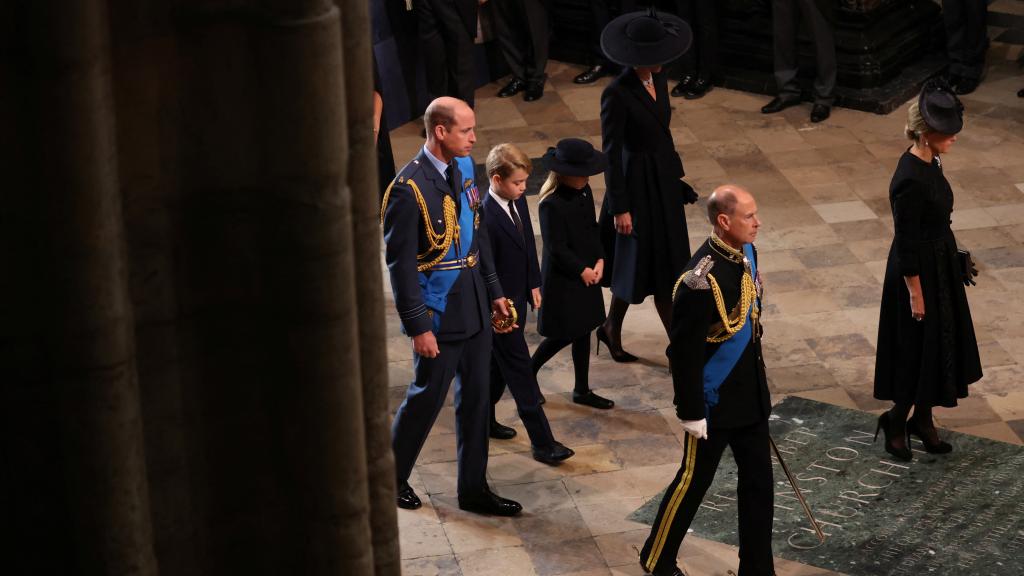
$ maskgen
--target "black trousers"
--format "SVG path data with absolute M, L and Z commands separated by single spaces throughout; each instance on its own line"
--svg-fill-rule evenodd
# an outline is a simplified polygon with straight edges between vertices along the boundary
M 475 48 L 473 39 L 467 31 L 451 0 L 417 0 L 416 7 L 418 19 L 418 34 L 425 67 L 427 86 L 431 99 L 443 96 L 452 96 L 463 100 L 473 107 L 476 82 Z
M 942 4 L 944 21 L 947 38 L 947 49 L 950 62 L 950 73 L 974 79 L 980 79 L 984 68 L 985 53 L 988 47 L 987 24 L 987 0 L 943 0 Z
M 497 13 L 495 18 L 496 36 L 504 57 L 511 69 L 514 77 L 524 80 L 529 83 L 542 83 L 545 79 L 545 69 L 548 58 L 549 28 L 547 11 L 541 0 L 491 0 Z
M 525 427 L 533 446 L 544 448 L 552 446 L 554 439 L 546 416 L 540 403 L 541 393 L 532 369 L 529 349 L 524 336 L 524 326 L 506 334 L 494 334 L 490 374 L 490 387 L 492 406 L 498 402 L 507 386 L 515 401 L 518 413 Z M 525 301 L 522 307 L 516 302 L 517 309 L 525 311 Z
M 707 441 L 685 434 L 682 466 L 669 486 L 661 503 L 654 524 L 640 556 L 647 570 L 669 573 L 676 564 L 676 558 L 683 539 L 713 479 L 725 447 L 730 447 L 738 467 L 737 503 L 738 507 L 740 576 L 769 575 L 774 574 L 771 541 L 773 514 L 773 483 L 767 420 L 751 426 L 726 429 L 710 429 Z
M 707 80 L 713 80 L 717 70 L 718 38 L 718 17 L 716 9 L 716 0 L 677 0 L 677 15 L 687 22 L 693 30 L 694 40 L 688 51 L 680 58 L 679 65 L 680 75 L 689 75 Z
M 774 70 L 777 87 L 780 95 L 800 96 L 800 88 L 797 81 L 798 65 L 797 35 L 800 16 L 809 25 L 814 39 L 817 71 L 814 83 L 814 95 L 816 103 L 831 106 L 834 99 L 837 69 L 833 27 L 816 0 L 773 0 Z
M 455 394 L 456 434 L 458 461 L 458 494 L 463 495 L 476 495 L 486 487 L 485 475 L 488 457 L 490 402 L 488 384 L 492 340 L 489 326 L 466 340 L 439 342 L 440 354 L 433 359 L 414 355 L 414 380 L 408 388 L 406 397 L 396 412 L 392 427 L 392 445 L 395 458 L 396 476 L 399 483 L 407 481 L 424 443 L 443 405 L 452 379 L 457 375 Z

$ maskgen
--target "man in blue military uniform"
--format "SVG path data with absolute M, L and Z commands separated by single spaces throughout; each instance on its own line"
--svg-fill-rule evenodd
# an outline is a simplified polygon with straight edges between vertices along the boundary
M 442 96 L 429 104 L 424 116 L 427 140 L 419 155 L 402 169 L 384 196 L 381 215 L 386 246 L 386 255 L 396 307 L 405 333 L 413 340 L 415 378 L 397 411 L 392 428 L 392 446 L 395 457 L 399 508 L 418 509 L 422 503 L 407 482 L 415 461 L 446 398 L 449 383 L 458 374 L 455 399 L 458 458 L 458 497 L 460 509 L 511 517 L 521 511 L 521 505 L 491 493 L 486 481 L 490 413 L 489 378 L 492 339 L 490 312 L 505 318 L 509 313 L 494 269 L 485 227 L 480 226 L 478 189 L 473 181 L 471 152 L 475 139 L 475 113 L 464 101 Z
M 675 564 L 681 542 L 714 476 L 725 447 L 730 446 L 738 467 L 737 501 L 739 521 L 739 576 L 774 575 L 771 539 L 773 516 L 773 485 L 768 428 L 770 401 L 760 343 L 760 301 L 762 291 L 753 244 L 759 227 L 756 202 L 749 192 L 736 186 L 722 185 L 708 199 L 708 215 L 714 228 L 712 234 L 695 253 L 674 287 L 670 353 L 676 410 L 685 432 L 683 464 L 665 493 L 649 536 L 639 556 L 645 573 L 676 576 L 684 574 Z

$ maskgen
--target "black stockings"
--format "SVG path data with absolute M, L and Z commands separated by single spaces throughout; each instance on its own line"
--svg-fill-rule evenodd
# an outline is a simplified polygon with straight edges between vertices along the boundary
M 546 338 L 538 346 L 532 358 L 532 367 L 535 377 L 543 365 L 562 349 L 571 344 L 571 351 L 574 367 L 575 382 L 574 389 L 577 394 L 586 394 L 589 390 L 589 356 L 591 348 L 591 332 L 575 339 Z

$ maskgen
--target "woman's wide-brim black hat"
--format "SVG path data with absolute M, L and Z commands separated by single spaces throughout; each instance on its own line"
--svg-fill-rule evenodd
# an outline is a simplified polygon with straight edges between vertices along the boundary
M 596 150 L 590 142 L 576 138 L 566 138 L 558 142 L 556 147 L 550 147 L 543 158 L 545 165 L 548 169 L 561 175 L 574 176 L 592 176 L 603 172 L 607 166 L 607 157 L 603 152 Z
M 634 12 L 621 15 L 607 24 L 601 34 L 600 42 L 602 50 L 609 59 L 618 64 L 631 67 L 650 67 L 662 65 L 675 60 L 689 49 L 692 41 L 692 30 L 686 22 L 677 16 L 651 8 L 645 11 Z
M 918 101 L 920 113 L 925 122 L 931 130 L 944 134 L 950 135 L 959 133 L 963 127 L 963 116 L 964 106 L 948 84 L 941 79 L 933 79 L 926 82 L 923 87 Z

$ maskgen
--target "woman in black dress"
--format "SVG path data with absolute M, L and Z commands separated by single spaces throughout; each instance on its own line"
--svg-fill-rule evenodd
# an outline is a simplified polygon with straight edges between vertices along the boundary
M 621 349 L 621 328 L 629 304 L 638 304 L 651 294 L 667 334 L 670 324 L 672 287 L 690 258 L 689 241 L 683 204 L 697 201 L 697 196 L 683 180 L 683 167 L 670 130 L 671 112 L 667 83 L 662 64 L 676 59 L 689 48 L 691 37 L 689 26 L 677 16 L 652 10 L 622 15 L 608 24 L 602 34 L 602 47 L 609 59 L 625 66 L 625 70 L 606 87 L 601 97 L 601 117 L 603 148 L 608 157 L 608 168 L 605 175 L 607 188 L 600 219 L 608 271 L 604 284 L 611 287 L 613 298 L 606 323 L 596 331 L 598 340 L 605 343 L 617 362 L 633 361 L 637 358 Z
M 939 439 L 932 417 L 932 406 L 953 407 L 968 394 L 967 386 L 982 377 L 978 348 L 965 290 L 974 270 L 968 258 L 961 258 L 950 225 L 954 198 L 949 184 L 942 173 L 940 155 L 950 149 L 962 127 L 962 105 L 949 87 L 937 81 L 926 84 L 918 101 L 910 106 L 906 135 L 915 143 L 902 155 L 890 186 L 890 199 L 896 232 L 889 255 L 883 287 L 877 346 L 874 397 L 895 402 L 893 408 L 879 417 L 877 426 L 885 432 L 885 451 L 906 462 L 912 459 L 908 435 L 917 435 L 929 453 L 948 453 L 953 447 Z M 906 421 L 913 406 L 913 417 Z
M 535 375 L 548 360 L 571 343 L 575 377 L 573 402 L 603 409 L 613 408 L 614 402 L 591 392 L 588 382 L 590 343 L 590 333 L 606 319 L 600 280 L 604 271 L 604 254 L 596 221 L 593 197 L 588 181 L 589 177 L 603 171 L 607 163 L 606 156 L 585 140 L 570 138 L 561 141 L 545 155 L 545 161 L 550 173 L 540 192 L 539 214 L 543 243 L 543 259 L 541 269 L 543 306 L 539 308 L 538 331 L 544 338 L 532 356 L 532 368 Z

